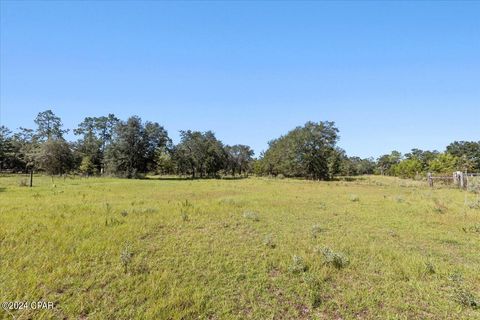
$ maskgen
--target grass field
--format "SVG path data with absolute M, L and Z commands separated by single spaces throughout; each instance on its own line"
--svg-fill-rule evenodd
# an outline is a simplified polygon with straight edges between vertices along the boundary
M 38 177 L 33 188 L 19 186 L 20 176 L 0 177 L 0 301 L 51 301 L 56 304 L 53 310 L 31 310 L 9 311 L 20 319 L 362 319 L 480 319 L 480 210 L 474 206 L 475 196 L 456 189 L 429 189 L 425 183 L 372 176 L 351 181 L 321 182 L 251 178 L 242 180 L 129 180 L 102 178 L 81 179 Z M 1 317 L 10 318 L 10 314 L 0 309 Z

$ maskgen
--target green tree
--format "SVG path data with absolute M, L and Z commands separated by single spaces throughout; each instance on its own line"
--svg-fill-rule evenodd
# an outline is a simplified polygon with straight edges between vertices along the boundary
M 401 153 L 397 151 L 392 151 L 390 154 L 384 155 L 378 158 L 377 163 L 377 168 L 380 174 L 383 175 L 393 175 L 392 168 L 393 166 L 397 164 L 401 161 L 402 157 Z
M 251 150 L 249 146 L 237 144 L 232 146 L 225 146 L 225 150 L 227 155 L 226 170 L 231 172 L 234 177 L 237 172 L 238 174 L 246 173 L 250 170 L 250 166 L 253 159 L 253 150 Z
M 47 111 L 40 112 L 37 116 L 34 121 L 37 126 L 36 134 L 38 139 L 42 141 L 53 138 L 56 139 L 63 139 L 63 134 L 68 132 L 68 130 L 63 130 L 62 127 L 63 125 L 60 118 L 55 115 L 51 110 L 45 110 Z
M 219 171 L 226 167 L 227 159 L 227 155 L 222 143 L 215 136 L 213 132 L 209 131 L 203 133 L 198 131 L 186 130 L 188 131 L 180 131 L 181 141 L 174 149 L 174 158 L 176 162 L 179 173 L 186 174 L 190 174 L 193 178 L 200 176 L 201 178 L 206 176 L 213 177 L 217 176 Z
M 420 174 L 423 170 L 423 166 L 421 161 L 419 159 L 415 158 L 409 158 L 411 159 L 406 159 L 392 166 L 391 170 L 393 175 L 405 178 L 413 178 Z
M 108 163 L 108 169 L 111 173 L 129 178 L 137 177 L 141 174 L 155 169 L 155 159 L 157 150 L 165 148 L 169 139 L 166 130 L 156 123 L 152 123 L 148 122 L 143 124 L 141 119 L 137 116 L 132 116 L 125 122 L 119 122 L 115 128 L 113 138 L 106 151 L 106 163 Z
M 446 152 L 458 158 L 459 160 L 459 169 L 463 171 L 469 171 L 480 172 L 480 141 L 477 142 L 473 141 L 456 141 L 447 146 Z
M 266 152 L 262 155 L 261 160 L 266 174 L 271 174 L 275 175 L 280 174 L 293 177 L 304 177 L 314 179 L 329 179 L 339 172 L 340 167 L 339 162 L 340 157 L 339 152 L 336 147 L 338 140 L 338 131 L 333 122 L 308 122 L 302 127 L 297 127 L 279 138 L 269 142 L 269 147 Z
M 429 166 L 429 170 L 434 173 L 451 174 L 458 169 L 458 158 L 449 153 L 442 153 L 437 156 L 434 160 L 430 161 Z
M 39 169 L 43 170 L 47 173 L 52 175 L 55 174 L 63 174 L 69 172 L 73 167 L 73 156 L 72 151 L 69 144 L 63 139 L 49 139 L 43 143 L 42 143 L 35 157 L 35 161 Z
M 95 165 L 92 160 L 89 156 L 84 156 L 82 159 L 79 169 L 82 173 L 88 176 L 96 173 L 98 168 Z

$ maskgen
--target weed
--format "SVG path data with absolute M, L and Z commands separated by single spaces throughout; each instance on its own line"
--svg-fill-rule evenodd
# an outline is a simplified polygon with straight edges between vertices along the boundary
M 126 210 L 122 210 L 120 213 L 122 217 L 124 217 L 128 216 L 128 211 Z
M 339 252 L 335 252 L 329 248 L 325 247 L 320 250 L 321 255 L 322 253 L 323 259 L 325 264 L 334 266 L 335 268 L 340 269 L 346 267 L 349 263 L 349 259 L 343 253 Z
M 183 211 L 182 210 L 181 215 L 182 221 L 186 222 L 189 221 L 189 216 L 187 212 Z
M 108 218 L 112 209 L 110 204 L 107 201 L 105 204 L 105 226 L 108 226 Z
M 294 255 L 292 258 L 292 262 L 289 268 L 290 272 L 295 273 L 301 273 L 306 271 L 307 269 L 307 267 L 305 263 L 303 258 L 300 256 Z
M 354 194 L 352 194 L 351 196 L 350 194 L 349 200 L 352 202 L 359 202 L 360 200 L 359 196 Z
M 276 246 L 276 245 L 273 239 L 273 235 L 271 234 L 269 234 L 265 236 L 263 242 L 264 245 L 271 248 L 275 248 Z
M 307 273 L 304 277 L 304 280 L 307 285 L 308 289 L 308 296 L 310 304 L 312 308 L 317 308 L 321 305 L 322 301 L 321 281 L 319 281 L 316 277 L 312 275 Z
M 425 264 L 425 272 L 428 274 L 434 274 L 436 273 L 436 269 L 434 265 L 431 261 L 427 261 Z
M 442 202 L 437 199 L 434 199 L 434 206 L 433 208 L 434 212 L 441 214 L 443 214 L 447 212 L 448 211 L 448 207 Z
M 129 266 L 132 260 L 133 254 L 130 244 L 126 243 L 120 255 L 120 259 L 122 267 L 124 268 L 124 272 L 127 273 L 128 269 Z
M 459 303 L 467 307 L 470 307 L 474 309 L 480 309 L 480 300 L 479 300 L 475 297 L 473 293 L 464 287 L 458 286 L 455 290 L 455 300 Z
M 252 211 L 246 211 L 243 213 L 243 217 L 250 220 L 255 221 L 259 221 L 259 217 L 257 213 Z
M 477 199 L 473 201 L 469 201 L 468 200 L 467 205 L 470 209 L 480 209 L 480 199 Z
M 318 236 L 323 230 L 320 225 L 316 224 L 312 226 L 311 231 L 311 235 L 313 239 L 314 237 L 314 239 L 318 237 Z

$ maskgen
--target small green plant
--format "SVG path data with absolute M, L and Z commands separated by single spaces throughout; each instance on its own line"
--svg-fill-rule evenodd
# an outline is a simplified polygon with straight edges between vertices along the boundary
M 181 214 L 182 221 L 186 222 L 189 221 L 189 216 L 187 212 L 186 211 L 182 211 Z
M 464 287 L 458 286 L 455 290 L 455 300 L 459 303 L 467 307 L 470 307 L 474 309 L 480 309 L 480 300 L 477 299 L 473 293 Z
M 350 194 L 349 200 L 352 202 L 359 202 L 360 200 L 359 196 L 354 194 L 352 194 L 351 196 Z
M 264 237 L 263 244 L 268 247 L 273 249 L 274 247 L 275 249 L 276 245 L 273 239 L 273 235 L 271 234 L 269 234 Z
M 441 214 L 443 214 L 447 212 L 448 211 L 448 207 L 442 202 L 437 199 L 434 199 L 434 206 L 433 208 L 434 212 Z
M 436 273 L 436 269 L 434 264 L 430 261 L 427 261 L 425 264 L 425 272 L 428 274 L 434 274 Z
M 255 221 L 259 221 L 259 217 L 257 213 L 252 211 L 246 211 L 243 213 L 243 217 L 250 220 Z
M 108 226 L 108 218 L 112 209 L 111 205 L 107 202 L 105 204 L 105 226 Z
M 477 199 L 473 201 L 469 201 L 467 202 L 467 206 L 471 209 L 480 209 L 480 198 L 478 199 Z
M 311 231 L 311 235 L 313 239 L 314 237 L 314 239 L 318 237 L 318 236 L 323 230 L 321 226 L 317 224 L 316 224 L 312 226 Z
M 128 244 L 125 244 L 123 249 L 120 255 L 120 259 L 122 267 L 124 268 L 124 272 L 127 273 L 128 269 L 129 266 L 132 260 L 133 254 L 130 244 L 126 243 Z
M 310 304 L 312 308 L 317 308 L 321 305 L 322 301 L 322 297 L 321 292 L 322 294 L 321 282 L 314 276 L 308 273 L 307 272 L 304 276 L 304 282 L 307 284 L 308 288 L 308 296 Z
M 325 247 L 320 250 L 321 255 L 322 253 L 323 259 L 325 264 L 334 266 L 335 268 L 340 269 L 346 267 L 349 263 L 349 259 L 343 253 L 339 252 L 335 252 L 329 248 Z
M 306 271 L 307 269 L 307 267 L 305 263 L 303 258 L 300 256 L 294 255 L 292 258 L 292 262 L 289 268 L 290 272 L 295 273 L 301 273 Z

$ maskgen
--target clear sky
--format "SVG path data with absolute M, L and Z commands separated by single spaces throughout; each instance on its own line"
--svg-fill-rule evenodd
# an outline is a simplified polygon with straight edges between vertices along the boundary
M 442 150 L 453 140 L 480 140 L 480 2 L 255 2 L 202 2 L 110 1 L 34 2 L 1 0 L 0 122 L 11 129 L 34 126 L 33 119 L 39 111 L 51 108 L 63 121 L 67 128 L 74 128 L 85 116 L 98 116 L 113 113 L 123 119 L 134 114 L 163 125 L 176 142 L 180 129 L 213 130 L 222 141 L 229 144 L 241 143 L 251 145 L 258 154 L 266 148 L 268 141 L 307 121 L 335 120 L 341 135 L 340 145 L 350 155 L 377 156 L 395 149 L 405 153 L 413 147 Z

